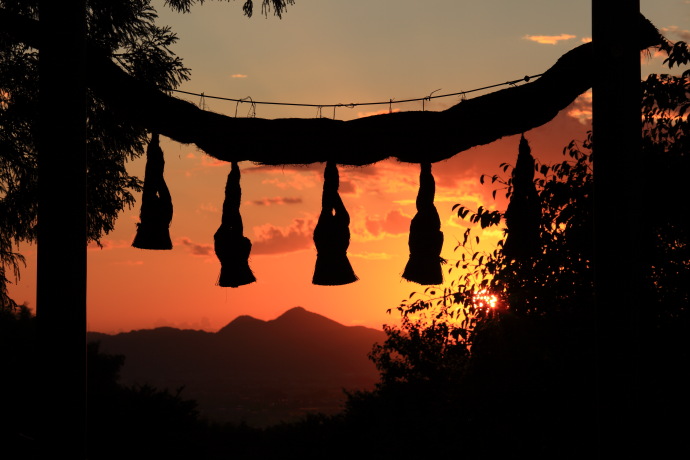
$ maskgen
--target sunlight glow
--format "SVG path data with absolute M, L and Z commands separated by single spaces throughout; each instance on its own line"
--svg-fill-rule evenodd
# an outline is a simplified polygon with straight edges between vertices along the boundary
M 5 110 L 9 107 L 10 97 L 10 95 L 8 91 L 1 89 L 0 90 L 0 109 Z
M 487 289 L 483 289 L 476 292 L 473 297 L 473 303 L 476 307 L 481 308 L 496 309 L 498 302 L 498 297 Z

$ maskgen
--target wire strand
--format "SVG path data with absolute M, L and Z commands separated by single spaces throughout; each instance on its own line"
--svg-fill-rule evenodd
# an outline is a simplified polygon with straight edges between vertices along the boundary
M 370 102 L 364 102 L 344 104 L 342 103 L 330 104 L 299 103 L 264 101 L 255 101 L 247 97 L 241 99 L 209 95 L 204 93 L 198 93 L 174 89 L 169 89 L 169 91 L 175 92 L 192 96 L 202 97 L 206 99 L 214 99 L 239 103 L 244 102 L 250 102 L 253 106 L 260 105 L 294 106 L 303 107 L 315 107 L 319 111 L 324 108 L 331 108 L 342 107 L 353 108 L 358 106 L 387 105 L 391 106 L 397 104 L 423 101 L 429 101 L 433 99 L 457 96 L 459 95 L 463 97 L 468 94 L 507 85 L 514 86 L 521 82 L 528 82 L 543 75 L 542 73 L 530 76 L 526 76 L 522 78 L 505 82 L 485 86 L 465 91 L 435 95 L 431 94 L 422 97 L 399 100 L 390 99 L 386 101 Z

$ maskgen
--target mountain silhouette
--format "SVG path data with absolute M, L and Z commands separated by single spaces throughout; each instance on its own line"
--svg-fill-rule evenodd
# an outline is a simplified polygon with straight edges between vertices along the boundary
M 92 332 L 88 334 L 88 340 L 101 342 L 101 351 L 126 356 L 120 382 L 128 386 L 148 384 L 173 391 L 183 387 L 182 397 L 197 400 L 202 415 L 219 422 L 244 422 L 256 426 L 264 426 L 294 419 L 308 412 L 334 413 L 339 410 L 344 399 L 343 390 L 371 389 L 378 379 L 378 373 L 367 357 L 374 343 L 384 341 L 385 335 L 382 331 L 360 326 L 346 326 L 300 307 L 294 307 L 273 320 L 265 321 L 246 315 L 240 316 L 215 333 L 166 327 L 110 335 Z

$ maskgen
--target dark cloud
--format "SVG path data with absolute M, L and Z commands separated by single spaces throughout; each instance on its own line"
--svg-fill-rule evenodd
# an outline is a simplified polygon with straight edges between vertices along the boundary
M 275 197 L 269 198 L 267 197 L 256 200 L 254 200 L 247 202 L 250 204 L 261 206 L 279 205 L 300 204 L 303 202 L 302 197 Z
M 357 190 L 355 185 L 354 182 L 347 180 L 349 181 L 340 181 L 339 188 L 339 192 L 342 194 L 355 194 Z
M 411 217 L 405 216 L 399 209 L 391 211 L 382 219 L 371 218 L 367 217 L 365 223 L 365 227 L 372 235 L 377 236 L 383 233 L 391 235 L 395 235 L 409 232 Z
M 248 166 L 241 171 L 244 173 L 265 173 L 273 171 L 284 172 L 299 172 L 318 171 L 322 172 L 324 168 L 324 164 L 320 163 L 311 163 L 313 164 L 301 165 L 258 165 Z
M 193 255 L 202 256 L 208 256 L 214 254 L 214 250 L 213 245 L 207 244 L 203 244 L 195 243 L 188 238 L 184 237 L 179 240 L 182 245 L 188 248 L 188 249 Z
M 659 31 L 666 35 L 670 34 L 674 35 L 685 41 L 690 41 L 690 31 L 685 29 L 681 29 L 680 27 L 676 26 L 670 26 L 668 27 L 662 27 Z
M 269 224 L 254 229 L 257 236 L 252 242 L 252 255 L 265 255 L 287 253 L 308 249 L 313 247 L 313 231 L 315 223 L 311 220 L 299 219 L 294 219 L 291 225 L 287 228 L 279 227 Z

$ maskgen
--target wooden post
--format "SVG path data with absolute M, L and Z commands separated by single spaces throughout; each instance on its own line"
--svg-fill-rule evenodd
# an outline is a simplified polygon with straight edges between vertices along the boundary
M 593 94 L 593 140 L 595 220 L 595 275 L 597 307 L 598 350 L 597 377 L 598 391 L 599 457 L 630 458 L 638 448 L 641 437 L 637 400 L 638 386 L 636 374 L 636 344 L 640 343 L 637 322 L 640 310 L 638 288 L 642 282 L 635 249 L 640 240 L 635 237 L 637 225 L 636 195 L 640 189 L 641 125 L 640 53 L 637 45 L 640 8 L 639 0 L 592 0 L 592 23 L 594 57 Z
M 38 171 L 39 177 L 37 253 L 37 319 L 41 359 L 40 366 L 41 384 L 38 446 L 44 458 L 86 458 L 86 340 L 86 167 L 85 4 L 85 0 L 41 0 L 39 4 L 40 37 L 39 66 L 39 93 L 40 103 L 38 147 Z

